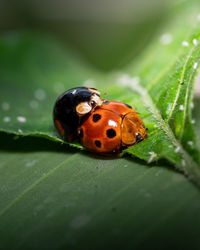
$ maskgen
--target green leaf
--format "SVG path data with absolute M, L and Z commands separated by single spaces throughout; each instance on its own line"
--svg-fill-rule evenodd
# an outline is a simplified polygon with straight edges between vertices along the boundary
M 198 1 L 193 0 L 192 4 L 186 1 L 172 3 L 168 20 L 160 33 L 136 61 L 123 70 L 123 73 L 115 72 L 108 74 L 98 72 L 84 62 L 79 59 L 71 49 L 67 49 L 50 37 L 40 35 L 24 34 L 11 34 L 0 41 L 0 70 L 1 86 L 0 97 L 3 110 L 0 114 L 0 131 L 22 135 L 29 135 L 48 138 L 54 141 L 62 141 L 57 137 L 52 121 L 52 110 L 56 98 L 60 93 L 69 88 L 81 85 L 89 85 L 93 84 L 103 92 L 107 92 L 107 99 L 117 100 L 131 104 L 140 114 L 149 130 L 148 137 L 145 141 L 129 148 L 125 152 L 147 161 L 149 163 L 164 158 L 168 160 L 178 169 L 199 185 L 200 181 L 200 156 L 195 141 L 195 137 L 192 123 L 191 108 L 194 80 L 199 63 L 200 53 L 200 24 L 197 19 Z
M 199 108 L 198 108 L 200 105 L 200 99 L 195 99 L 194 105 L 195 105 L 193 112 L 194 120 L 195 121 L 194 125 L 196 137 L 197 144 L 199 151 L 200 149 L 200 115 Z
M 121 72 L 105 74 L 96 71 L 80 60 L 70 48 L 67 50 L 51 37 L 33 34 L 11 34 L 0 41 L 0 103 L 1 107 L 0 122 L 0 249 L 161 249 L 165 248 L 190 249 L 199 250 L 199 239 L 200 207 L 199 190 L 177 171 L 172 171 L 174 166 L 189 175 L 195 182 L 199 184 L 199 154 L 197 150 L 200 149 L 200 121 L 199 100 L 194 100 L 194 112 L 189 108 L 192 101 L 193 86 L 195 73 L 193 66 L 199 59 L 199 46 L 194 46 L 193 39 L 199 39 L 199 27 L 192 29 L 192 24 L 197 24 L 198 1 L 174 1 L 169 14 L 169 20 L 155 39 L 139 58 Z M 82 151 L 65 144 L 61 145 L 62 140 L 57 137 L 52 122 L 52 109 L 56 98 L 64 89 L 85 84 L 89 85 L 93 82 L 103 92 L 107 92 L 106 98 L 129 103 L 139 112 L 149 130 L 148 139 L 128 149 L 121 158 L 99 156 Z M 168 45 L 163 45 L 163 34 L 171 34 L 173 41 Z M 148 165 L 143 161 L 129 156 L 135 156 L 152 163 Z M 184 40 L 189 42 L 189 47 L 181 47 Z M 169 103 L 173 103 L 173 108 L 167 109 Z M 196 121 L 194 132 L 192 120 Z M 179 111 L 181 104 L 185 108 Z
M 199 246 L 200 191 L 182 175 L 174 171 L 165 162 L 149 167 L 144 162 L 127 158 L 111 158 L 97 157 L 92 154 L 70 149 L 66 145 L 62 145 L 39 138 L 26 137 L 15 140 L 6 134 L 0 134 L 0 146 L 5 149 L 0 151 L 1 160 L 0 167 L 0 235 L 1 249 L 116 249 L 120 248 L 133 249 L 163 249 L 163 242 L 165 242 L 165 248 L 168 249 L 172 246 L 182 249 L 192 249 L 197 250 Z

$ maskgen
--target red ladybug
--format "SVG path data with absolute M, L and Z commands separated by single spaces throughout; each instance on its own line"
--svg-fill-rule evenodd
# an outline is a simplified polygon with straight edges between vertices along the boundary
M 120 153 L 124 149 L 141 141 L 147 137 L 147 130 L 145 127 L 143 122 L 134 109 L 130 106 L 121 102 L 102 100 L 99 91 L 92 88 L 80 87 L 71 89 L 62 94 L 57 100 L 54 107 L 54 123 L 58 131 L 64 140 L 72 142 L 73 141 L 78 141 L 87 149 L 94 152 L 103 153 Z
M 80 143 L 86 148 L 91 151 L 101 153 L 119 153 L 123 149 L 135 144 L 141 141 L 147 137 L 147 130 L 145 127 L 143 122 L 134 109 L 130 106 L 126 104 L 120 102 L 112 101 L 105 101 L 101 106 L 96 108 L 93 112 L 81 125 L 79 129 L 79 133 Z

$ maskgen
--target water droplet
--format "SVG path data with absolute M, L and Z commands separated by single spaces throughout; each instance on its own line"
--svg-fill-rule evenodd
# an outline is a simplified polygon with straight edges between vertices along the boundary
M 173 40 L 173 38 L 171 34 L 169 33 L 165 33 L 167 34 L 163 34 L 160 39 L 160 41 L 163 45 L 167 45 L 171 43 Z
M 39 103 L 35 100 L 31 100 L 29 104 L 32 109 L 37 109 L 39 107 Z
M 194 107 L 194 103 L 192 101 L 190 105 L 191 109 L 195 108 Z
M 10 108 L 10 104 L 6 102 L 3 102 L 1 106 L 3 107 L 1 108 L 5 111 L 8 111 Z
M 179 108 L 180 111 L 183 111 L 184 110 L 184 106 L 182 105 L 180 105 Z
M 194 120 L 193 118 L 191 121 L 192 124 L 195 124 L 196 122 L 195 118 Z
M 195 46 L 199 44 L 198 43 L 197 39 L 193 39 L 193 43 Z
M 35 98 L 39 100 L 40 101 L 44 100 L 46 97 L 46 92 L 42 89 L 37 89 L 34 94 Z
M 19 116 L 16 118 L 18 122 L 19 121 L 21 123 L 25 123 L 26 122 L 26 118 L 22 116 Z
M 31 167 L 35 165 L 37 161 L 35 160 L 33 160 L 28 162 L 24 165 L 27 167 Z
M 198 63 L 196 61 L 193 66 L 194 69 L 197 69 Z
M 190 46 L 189 45 L 188 41 L 183 41 L 182 44 L 182 46 L 186 47 Z
M 193 146 L 193 141 L 188 141 L 187 144 L 191 146 Z
M 168 103 L 166 112 L 168 115 L 171 111 L 172 107 L 172 103 Z
M 10 122 L 11 120 L 11 118 L 9 117 L 4 117 L 3 120 L 5 122 Z

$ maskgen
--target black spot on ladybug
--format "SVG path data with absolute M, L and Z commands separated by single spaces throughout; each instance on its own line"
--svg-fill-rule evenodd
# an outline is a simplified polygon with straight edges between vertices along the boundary
M 94 122 L 98 122 L 101 118 L 101 115 L 97 114 L 94 114 L 93 116 L 93 120 Z
M 108 129 L 106 132 L 107 136 L 110 138 L 112 138 L 116 136 L 116 133 L 114 129 Z
M 136 133 L 136 140 L 141 140 L 142 138 L 141 134 L 140 133 Z
M 80 131 L 79 137 L 80 135 L 80 138 L 83 138 L 84 135 L 83 130 L 82 128 Z
M 148 130 L 148 127 L 147 129 L 143 123 L 142 126 L 142 127 L 147 130 Z
M 102 105 L 107 105 L 111 102 L 108 101 L 106 101 L 102 103 L 104 104 Z
M 133 108 L 129 105 L 125 103 L 124 104 L 125 106 L 132 109 Z
M 99 140 L 95 140 L 95 145 L 99 148 L 101 148 L 101 142 Z

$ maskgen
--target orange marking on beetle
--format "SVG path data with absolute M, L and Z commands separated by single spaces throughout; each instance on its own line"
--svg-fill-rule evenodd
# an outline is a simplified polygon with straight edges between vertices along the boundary
M 63 128 L 61 124 L 58 120 L 55 120 L 55 124 L 61 135 L 64 136 L 65 133 Z

